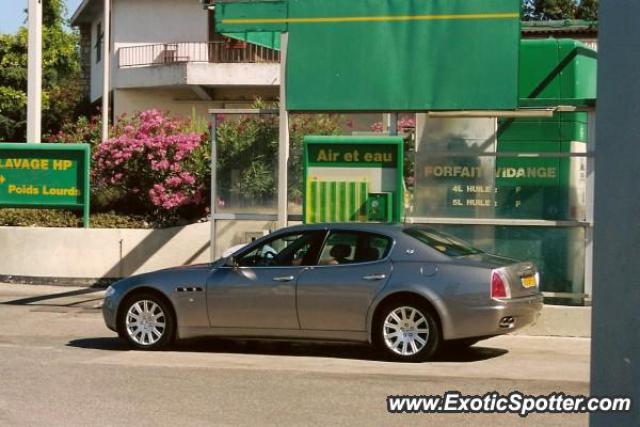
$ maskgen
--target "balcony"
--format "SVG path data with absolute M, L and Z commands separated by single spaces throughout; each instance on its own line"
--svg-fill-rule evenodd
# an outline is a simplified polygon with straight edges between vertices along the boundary
M 117 69 L 113 76 L 113 86 L 120 89 L 192 86 L 197 85 L 207 87 L 241 86 L 246 87 L 272 87 L 280 84 L 280 53 L 276 50 L 236 40 L 221 40 L 210 42 L 183 42 L 127 46 L 120 46 L 116 51 Z
M 280 56 L 278 51 L 268 48 L 236 40 L 227 41 L 201 42 L 187 42 L 156 44 L 121 47 L 118 51 L 118 65 L 121 69 L 125 68 L 158 66 L 185 63 L 239 64 L 264 63 L 279 63 Z

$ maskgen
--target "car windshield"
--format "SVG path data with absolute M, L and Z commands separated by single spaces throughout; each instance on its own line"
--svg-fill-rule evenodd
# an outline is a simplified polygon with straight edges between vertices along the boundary
M 429 228 L 412 228 L 404 230 L 404 232 L 437 251 L 451 257 L 458 257 L 482 253 L 482 251 L 471 246 L 465 242 L 452 236 L 440 232 Z

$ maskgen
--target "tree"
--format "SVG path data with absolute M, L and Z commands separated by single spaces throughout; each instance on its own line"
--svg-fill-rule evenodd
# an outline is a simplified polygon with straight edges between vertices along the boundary
M 598 0 L 523 0 L 522 5 L 523 15 L 523 19 L 528 20 L 561 20 L 574 19 L 597 20 Z
M 535 7 L 535 0 L 523 0 L 522 3 L 522 19 L 525 20 L 535 20 L 536 18 Z
M 82 105 L 82 88 L 80 83 L 79 42 L 78 34 L 65 28 L 64 13 L 64 4 L 62 0 L 44 0 L 43 8 L 43 134 L 56 134 L 63 122 L 72 120 Z M 26 137 L 27 71 L 28 57 L 28 30 L 23 26 L 14 34 L 0 34 L 0 141 L 24 141 Z
M 535 0 L 535 11 L 536 15 L 545 20 L 556 20 L 573 19 L 575 18 L 577 5 L 575 0 Z
M 276 115 L 225 116 L 219 115 L 216 136 L 218 151 L 218 184 L 219 203 L 231 203 L 235 208 L 249 206 L 268 206 L 274 202 L 277 194 L 278 131 L 279 123 Z M 336 114 L 291 114 L 290 119 L 290 146 L 288 191 L 290 201 L 301 205 L 303 192 L 303 140 L 306 135 L 335 135 L 340 133 L 340 127 L 343 117 Z M 265 109 L 278 107 L 257 100 L 253 108 Z
M 599 0 L 581 0 L 581 1 L 578 7 L 577 14 L 577 18 L 585 20 L 594 21 L 598 19 L 598 14 Z

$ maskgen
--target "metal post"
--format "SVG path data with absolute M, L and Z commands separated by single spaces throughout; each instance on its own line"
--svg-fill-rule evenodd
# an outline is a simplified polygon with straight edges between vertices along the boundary
M 596 112 L 591 110 L 588 114 L 588 120 L 587 149 L 588 156 L 586 160 L 587 165 L 586 188 L 586 204 L 585 221 L 588 224 L 585 229 L 585 261 L 584 290 L 583 292 L 586 296 L 586 302 L 590 302 L 592 298 L 593 270 L 593 229 L 594 207 L 595 167 L 596 137 Z
M 28 91 L 27 114 L 27 142 L 32 143 L 41 143 L 41 118 L 42 96 L 42 0 L 29 0 L 28 19 Z
M 640 252 L 640 228 L 638 220 L 640 211 L 637 174 L 640 149 L 637 138 L 640 133 L 640 123 L 637 112 L 640 105 L 640 82 L 637 76 L 640 58 L 631 53 L 637 51 L 640 29 L 634 17 L 640 15 L 640 3 L 636 0 L 600 1 L 599 15 L 598 89 L 597 110 L 597 150 L 595 162 L 595 179 L 594 232 L 591 375 L 591 396 L 622 396 L 632 399 L 630 412 L 591 412 L 590 427 L 636 427 L 640 425 L 640 317 L 637 312 L 640 305 L 640 264 L 637 259 Z
M 111 0 L 104 0 L 104 16 L 103 20 L 104 24 L 103 49 L 103 76 L 102 99 L 102 141 L 106 141 L 109 137 L 108 133 L 109 127 L 109 103 L 111 64 L 111 48 L 111 26 L 110 22 L 111 14 Z
M 210 227 L 210 256 L 211 262 L 216 261 L 216 246 L 215 242 L 216 236 L 216 219 L 215 219 L 217 200 L 217 131 L 217 118 L 215 113 L 210 115 L 211 119 L 211 189 L 210 216 L 211 220 Z
M 90 180 L 91 158 L 91 152 L 89 146 L 85 144 L 84 159 L 84 172 L 83 179 L 84 183 L 83 188 L 83 224 L 85 228 L 90 228 L 90 191 L 91 185 Z
M 289 147 L 289 126 L 288 113 L 286 105 L 286 69 L 288 41 L 288 33 L 281 33 L 281 47 L 280 52 L 281 56 L 280 73 L 279 134 L 278 183 L 278 228 L 286 227 L 288 218 L 288 169 Z
M 393 136 L 397 136 L 398 134 L 398 113 L 389 113 L 387 116 L 387 123 L 388 135 Z

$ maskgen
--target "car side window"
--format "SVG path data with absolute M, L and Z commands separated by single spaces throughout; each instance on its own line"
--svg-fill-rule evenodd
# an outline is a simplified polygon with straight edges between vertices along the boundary
M 235 259 L 239 267 L 262 267 L 293 266 L 310 265 L 314 261 L 317 254 L 320 239 L 323 233 L 313 232 L 299 233 L 282 236 L 269 240 L 246 253 L 240 255 Z
M 318 265 L 338 265 L 376 261 L 385 258 L 391 249 L 392 240 L 385 236 L 370 233 L 347 231 L 332 231 L 327 239 L 320 256 Z

